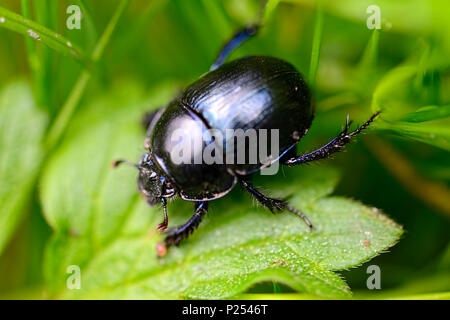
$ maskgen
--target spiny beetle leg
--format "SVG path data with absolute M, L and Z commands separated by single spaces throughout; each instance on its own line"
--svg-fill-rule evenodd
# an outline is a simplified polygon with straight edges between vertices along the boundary
M 381 112 L 376 112 L 371 118 L 362 125 L 352 132 L 348 133 L 351 122 L 347 118 L 346 125 L 342 132 L 334 139 L 324 146 L 310 153 L 290 158 L 284 161 L 283 164 L 290 166 L 298 165 L 309 162 L 327 158 L 332 154 L 337 152 L 342 151 L 343 147 L 351 141 L 351 138 L 360 133 L 370 125 L 379 114 Z
M 286 210 L 296 214 L 303 219 L 309 228 L 314 228 L 312 224 L 309 220 L 303 213 L 296 209 L 288 205 L 287 201 L 280 199 L 271 198 L 266 196 L 259 191 L 251 185 L 249 181 L 241 178 L 239 180 L 243 188 L 244 188 L 260 202 L 263 206 L 267 208 L 273 213 L 277 211 L 281 211 Z
M 165 249 L 173 245 L 178 245 L 182 240 L 186 238 L 198 227 L 207 211 L 208 207 L 208 202 L 204 201 L 205 202 L 195 202 L 195 212 L 193 216 L 183 225 L 171 228 L 165 233 L 166 236 L 164 241 L 165 245 Z

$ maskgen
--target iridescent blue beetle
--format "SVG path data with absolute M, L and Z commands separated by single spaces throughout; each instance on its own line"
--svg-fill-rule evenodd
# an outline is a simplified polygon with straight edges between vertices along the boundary
M 266 56 L 251 56 L 224 63 L 231 52 L 256 33 L 257 27 L 248 27 L 238 33 L 225 45 L 209 72 L 201 77 L 165 107 L 158 111 L 147 115 L 145 123 L 148 129 L 145 147 L 149 150 L 141 158 L 136 166 L 139 170 L 138 187 L 150 205 L 161 203 L 164 214 L 164 221 L 157 227 L 162 233 L 168 226 L 167 199 L 179 195 L 182 199 L 194 202 L 194 215 L 183 225 L 171 228 L 166 232 L 165 245 L 160 247 L 158 251 L 160 255 L 164 254 L 167 247 L 178 244 L 198 227 L 208 208 L 208 202 L 224 196 L 238 183 L 261 203 L 265 207 L 272 211 L 288 210 L 300 216 L 311 229 L 313 224 L 301 212 L 289 206 L 285 200 L 270 198 L 251 185 L 251 176 L 268 164 L 259 162 L 255 164 L 203 164 L 188 163 L 178 164 L 173 162 L 170 156 L 174 145 L 170 135 L 175 128 L 188 128 L 194 123 L 200 123 L 204 130 L 211 129 L 279 129 L 279 148 L 278 157 L 271 159 L 271 163 L 277 161 L 284 165 L 293 166 L 329 157 L 333 153 L 340 151 L 352 138 L 368 126 L 379 113 L 374 114 L 368 121 L 354 131 L 349 133 L 350 122 L 347 121 L 345 128 L 337 137 L 324 146 L 310 153 L 301 155 L 296 154 L 296 145 L 307 132 L 313 120 L 314 108 L 310 90 L 300 74 L 291 64 L 278 58 Z M 201 139 L 196 131 L 187 131 L 187 140 Z M 128 161 L 118 160 L 115 165 Z

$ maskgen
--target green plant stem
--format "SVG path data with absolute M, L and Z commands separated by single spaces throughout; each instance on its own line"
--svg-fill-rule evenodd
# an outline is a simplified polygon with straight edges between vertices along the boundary
M 371 37 L 365 49 L 361 59 L 358 66 L 358 69 L 361 74 L 366 74 L 371 71 L 376 67 L 378 59 L 379 49 L 379 40 L 380 34 L 379 30 L 375 29 L 372 33 Z
M 97 42 L 98 38 L 98 33 L 95 25 L 93 21 L 92 14 L 89 9 L 89 8 L 86 4 L 86 0 L 76 0 L 75 3 L 76 4 L 80 7 L 83 14 L 84 19 L 84 23 L 86 26 L 86 30 L 85 32 L 86 34 L 84 46 L 85 50 L 93 50 Z
M 323 7 L 322 2 L 323 1 L 319 0 L 317 4 L 315 21 L 311 57 L 309 75 L 309 83 L 314 91 L 316 87 L 316 82 L 317 74 L 319 63 L 321 43 L 322 39 L 323 23 Z
M 277 7 L 281 0 L 267 0 L 265 4 L 265 7 L 264 12 L 262 15 L 262 23 L 266 25 L 273 15 Z
M 50 117 L 54 116 L 56 111 L 55 108 L 55 100 L 53 95 L 55 82 L 52 78 L 54 62 L 54 50 L 52 50 L 47 46 L 40 46 L 38 51 L 41 68 L 39 88 L 41 98 L 40 105 L 44 108 L 49 111 Z M 34 12 L 37 22 L 41 25 L 52 30 L 56 30 L 58 13 L 59 2 L 55 2 L 51 0 L 33 0 L 33 6 Z
M 42 69 L 40 60 L 37 53 L 34 41 L 29 37 L 25 37 L 25 43 L 27 51 L 27 56 L 30 69 L 33 79 L 34 86 L 33 91 L 34 89 L 34 95 L 38 106 L 41 107 L 43 103 L 42 90 L 41 88 L 42 84 L 41 77 Z M 31 19 L 31 12 L 29 2 L 29 0 L 21 0 L 21 8 L 23 16 L 27 19 Z
M 0 6 L 0 20 L 1 18 L 0 26 L 5 28 L 22 34 L 28 38 L 33 40 L 39 41 L 51 48 L 61 53 L 72 57 L 76 60 L 87 66 L 89 65 L 89 61 L 85 56 L 81 49 L 75 45 L 70 43 L 65 37 L 43 26 L 42 25 L 4 8 Z
M 92 74 L 90 70 L 83 70 L 76 82 L 55 121 L 51 127 L 46 140 L 46 147 L 48 151 L 53 149 L 59 141 L 65 130 L 84 93 Z M 122 0 L 120 3 L 102 35 L 93 52 L 91 58 L 94 63 L 98 62 L 102 56 L 106 47 L 110 40 L 113 32 L 120 18 L 130 1 L 131 0 Z

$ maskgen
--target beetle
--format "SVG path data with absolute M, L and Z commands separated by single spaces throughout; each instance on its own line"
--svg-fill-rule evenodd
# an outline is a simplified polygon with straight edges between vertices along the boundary
M 369 126 L 378 114 L 376 113 L 360 127 L 350 133 L 348 117 L 344 128 L 338 136 L 322 147 L 312 152 L 301 155 L 296 155 L 296 145 L 307 132 L 313 120 L 315 109 L 310 89 L 299 72 L 290 63 L 278 58 L 267 56 L 250 56 L 224 63 L 228 56 L 245 41 L 257 33 L 258 27 L 250 26 L 238 32 L 226 43 L 209 71 L 188 87 L 165 107 L 146 116 L 145 123 L 147 130 L 145 145 L 147 151 L 135 165 L 125 160 L 116 160 L 114 166 L 124 163 L 131 164 L 139 170 L 138 187 L 150 206 L 162 204 L 164 220 L 158 227 L 160 232 L 166 231 L 164 243 L 158 245 L 158 255 L 163 255 L 170 246 L 177 245 L 197 228 L 207 212 L 209 202 L 224 196 L 238 183 L 260 203 L 272 212 L 285 210 L 295 213 L 303 219 L 310 229 L 314 226 L 302 212 L 292 207 L 283 199 L 272 198 L 265 195 L 251 184 L 251 175 L 276 162 L 289 166 L 294 166 L 326 158 L 339 151 L 356 135 Z M 173 140 L 173 132 L 177 129 L 184 129 L 183 141 L 197 141 L 205 149 L 204 132 L 213 129 L 223 130 L 232 129 L 278 130 L 279 147 L 275 157 L 253 163 L 197 163 L 187 162 L 177 163 L 173 161 L 172 152 L 177 145 Z M 194 202 L 194 214 L 185 224 L 168 229 L 167 200 L 178 195 L 181 199 Z M 200 127 L 200 131 L 190 129 L 194 124 Z M 244 145 L 247 152 L 250 146 L 248 140 Z M 219 141 L 218 145 L 224 146 L 223 141 Z

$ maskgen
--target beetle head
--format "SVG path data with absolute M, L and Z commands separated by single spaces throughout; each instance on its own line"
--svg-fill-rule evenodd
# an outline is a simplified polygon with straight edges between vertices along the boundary
M 140 159 L 137 165 L 131 163 L 125 160 L 119 160 L 113 163 L 114 167 L 122 163 L 126 163 L 135 167 L 139 170 L 138 183 L 139 192 L 146 198 L 148 204 L 153 206 L 161 202 L 162 198 L 174 197 L 175 193 L 175 190 L 171 183 L 167 179 L 151 158 L 150 153 L 145 153 Z
M 141 194 L 146 198 L 147 202 L 151 205 L 156 205 L 160 200 L 162 196 L 163 192 L 163 183 L 164 181 L 160 178 L 164 176 L 162 176 L 154 163 L 151 159 L 149 154 L 145 153 L 141 158 L 138 165 L 139 172 L 138 183 L 138 187 Z

